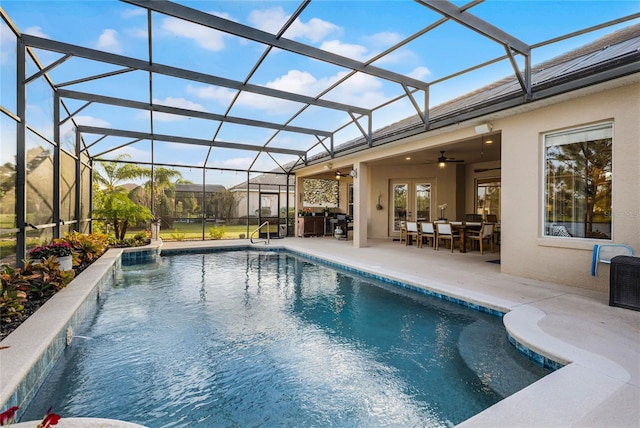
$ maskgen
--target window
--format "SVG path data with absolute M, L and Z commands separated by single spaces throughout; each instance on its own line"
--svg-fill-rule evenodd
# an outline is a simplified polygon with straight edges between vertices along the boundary
M 544 235 L 582 238 L 611 239 L 612 154 L 612 123 L 607 123 L 545 135 L 544 140 L 545 172 L 544 199 Z
M 501 183 L 500 178 L 489 178 L 487 179 L 478 179 L 476 182 L 476 214 L 482 215 L 485 220 L 488 215 L 495 215 L 499 222 L 500 208 L 500 197 Z

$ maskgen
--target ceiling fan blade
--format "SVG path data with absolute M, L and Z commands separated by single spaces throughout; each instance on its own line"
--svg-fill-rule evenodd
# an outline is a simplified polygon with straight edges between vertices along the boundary
M 452 159 L 448 159 L 444 160 L 444 162 L 451 163 L 460 163 L 464 162 L 464 160 Z
M 497 170 L 501 170 L 501 167 L 496 167 L 494 168 L 486 168 L 474 169 L 474 171 L 475 173 L 491 171 Z

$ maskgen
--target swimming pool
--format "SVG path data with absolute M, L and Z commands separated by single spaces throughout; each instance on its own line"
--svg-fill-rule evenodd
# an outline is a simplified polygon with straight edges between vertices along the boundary
M 391 425 L 414 426 L 449 426 L 460 422 L 549 373 L 521 355 L 508 342 L 500 318 L 329 266 L 287 252 L 233 251 L 163 257 L 161 266 L 124 268 L 112 290 L 105 290 L 95 313 L 87 318 L 22 419 L 36 419 L 51 406 L 60 415 L 116 418 L 151 426 L 372 426 Z

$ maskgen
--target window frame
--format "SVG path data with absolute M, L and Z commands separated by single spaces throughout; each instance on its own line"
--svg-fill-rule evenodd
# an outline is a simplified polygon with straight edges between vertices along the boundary
M 540 217 L 539 236 L 547 243 L 557 242 L 574 243 L 579 245 L 583 243 L 587 244 L 609 242 L 613 241 L 613 235 L 614 223 L 613 214 L 614 161 L 615 129 L 613 120 L 602 121 L 551 131 L 541 133 L 541 181 L 540 204 Z M 604 237 L 586 236 L 586 231 L 582 231 L 584 236 L 558 236 L 551 233 L 550 228 L 554 223 L 548 215 L 549 210 L 548 205 L 547 182 L 548 148 L 554 146 L 563 145 L 561 144 L 549 144 L 547 140 L 551 137 L 560 137 L 583 132 L 596 132 L 599 130 L 604 130 L 608 131 L 610 140 L 610 157 L 609 166 L 610 170 L 609 189 L 608 193 L 609 203 L 609 217 L 610 221 L 609 226 L 609 237 Z M 563 144 L 579 143 L 586 140 L 581 140 Z M 575 223 L 575 217 L 571 220 Z M 585 194 L 583 189 L 581 195 Z

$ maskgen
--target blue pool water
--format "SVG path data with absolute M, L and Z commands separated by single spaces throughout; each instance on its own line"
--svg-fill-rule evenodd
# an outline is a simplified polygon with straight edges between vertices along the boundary
M 283 252 L 235 251 L 163 257 L 161 265 L 124 268 L 113 288 L 104 291 L 96 311 L 87 318 L 21 420 L 39 419 L 49 407 L 64 417 L 101 417 L 122 419 L 151 427 L 358 426 L 449 426 L 461 422 L 549 373 L 522 355 L 509 344 L 500 317 L 487 314 Z

